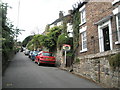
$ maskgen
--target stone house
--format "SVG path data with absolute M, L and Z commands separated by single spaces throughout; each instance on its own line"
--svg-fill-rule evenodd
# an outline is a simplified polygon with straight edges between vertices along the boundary
M 66 24 L 71 22 L 71 17 L 70 10 L 69 10 L 67 15 L 64 15 L 62 10 L 61 12 L 60 10 L 59 14 L 59 18 L 54 21 L 50 24 L 49 23 L 49 28 L 51 28 L 55 26 L 59 26 L 64 24 L 65 21 Z
M 91 79 L 96 82 L 103 84 L 107 87 L 120 87 L 120 76 L 119 71 L 120 73 L 119 67 L 114 71 L 112 70 L 109 62 L 108 57 L 116 54 L 120 52 L 120 0 L 112 0 L 112 2 L 91 2 L 89 1 L 80 7 L 79 8 L 80 15 L 79 34 L 79 45 L 77 51 L 76 49 L 77 55 L 76 57 L 79 59 L 79 63 L 74 63 L 73 66 L 73 72 L 77 74 L 81 75 L 87 78 Z

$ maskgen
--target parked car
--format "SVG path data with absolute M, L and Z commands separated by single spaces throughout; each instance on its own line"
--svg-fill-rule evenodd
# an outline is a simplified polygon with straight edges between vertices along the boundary
M 31 53 L 31 57 L 30 58 L 34 61 L 36 56 L 40 51 L 34 51 Z
M 25 55 L 29 55 L 30 51 L 31 50 L 26 49 L 24 53 Z
M 41 63 L 46 64 L 50 64 L 55 65 L 56 61 L 56 60 L 52 52 L 42 51 L 38 53 L 35 58 L 35 61 L 39 66 Z
M 29 56 L 28 54 L 29 58 L 31 58 L 31 56 L 33 52 L 34 51 L 30 51 Z

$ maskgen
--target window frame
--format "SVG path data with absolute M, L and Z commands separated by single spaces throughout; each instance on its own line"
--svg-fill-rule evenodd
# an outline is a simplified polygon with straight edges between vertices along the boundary
M 112 27 L 111 20 L 110 19 L 105 22 L 99 25 L 98 26 L 98 30 L 99 44 L 99 51 L 102 52 L 106 52 L 104 51 L 104 47 L 103 34 L 103 28 L 107 26 L 109 27 L 109 32 L 110 46 L 110 50 L 113 50 L 113 46 L 112 41 L 113 43 L 112 34 L 112 29 L 111 25 Z
M 84 24 L 85 22 L 86 24 L 86 12 L 85 5 L 83 6 L 79 9 L 80 15 L 80 26 Z
M 83 27 L 81 30 L 80 28 L 80 33 L 82 45 L 81 51 L 79 52 L 83 53 L 81 52 L 86 52 L 87 50 L 87 34 L 86 29 L 87 31 L 87 26 Z M 84 43 L 83 42 L 85 41 L 86 42 L 85 46 L 86 44 L 86 48 L 84 48 Z M 83 34 L 85 34 L 85 37 L 84 38 L 83 37 Z M 82 40 L 84 39 L 85 38 L 85 40 Z
M 116 40 L 115 44 L 120 44 L 120 37 L 119 39 L 120 35 L 120 22 L 119 24 L 120 20 L 119 21 L 120 17 L 120 14 L 119 12 L 116 16 L 116 20 L 117 30 L 117 42 Z M 119 19 L 118 17 L 119 15 Z

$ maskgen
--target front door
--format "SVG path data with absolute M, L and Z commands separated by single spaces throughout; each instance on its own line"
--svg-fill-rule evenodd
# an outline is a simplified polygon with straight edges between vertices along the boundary
M 103 37 L 104 47 L 104 51 L 106 51 L 110 50 L 110 44 L 109 31 L 109 27 L 108 26 L 104 28 L 103 29 Z

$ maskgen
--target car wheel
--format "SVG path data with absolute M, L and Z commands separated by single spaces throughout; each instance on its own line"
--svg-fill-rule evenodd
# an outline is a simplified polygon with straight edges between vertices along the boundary
M 38 59 L 38 66 L 40 66 L 40 63 Z
M 34 61 L 33 57 L 32 60 L 33 61 Z
M 35 59 L 34 62 L 35 63 L 36 63 Z

